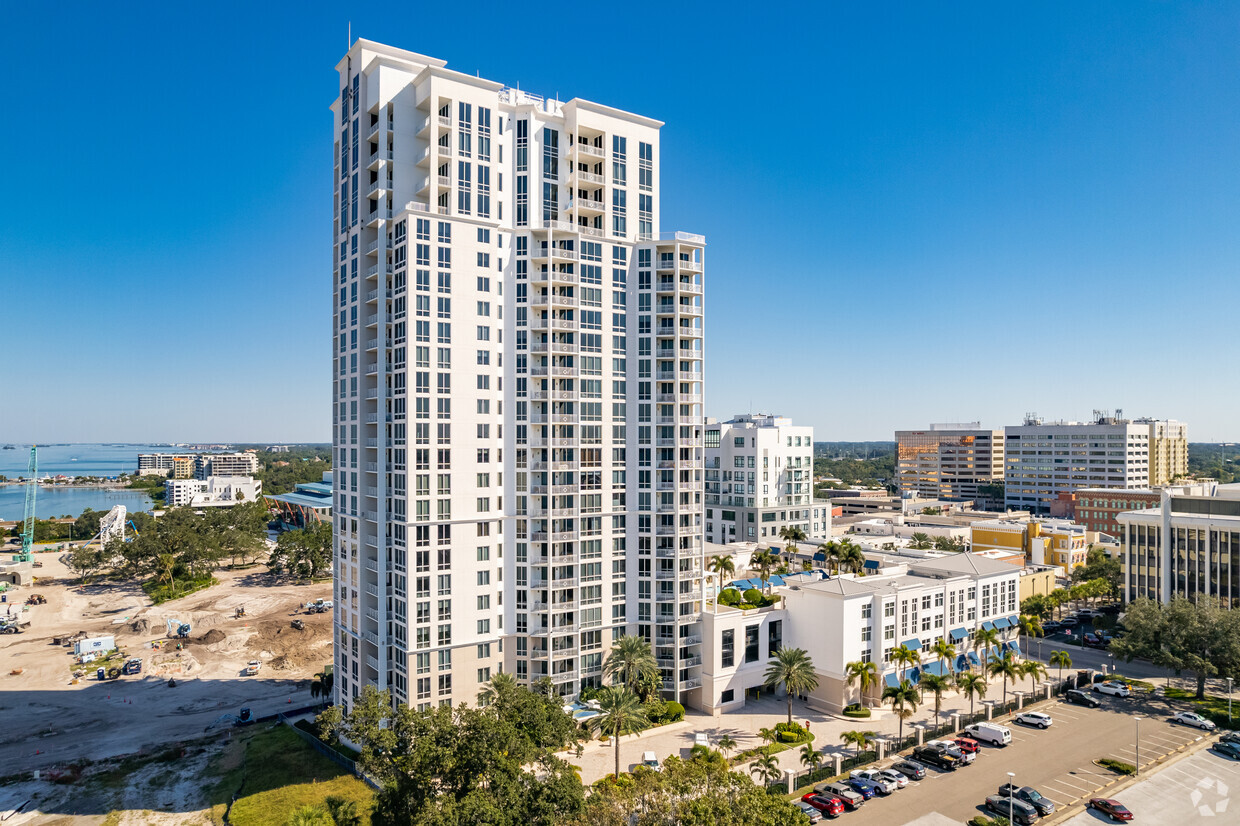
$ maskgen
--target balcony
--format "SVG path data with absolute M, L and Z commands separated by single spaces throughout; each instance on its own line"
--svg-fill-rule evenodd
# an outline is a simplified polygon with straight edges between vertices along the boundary
M 375 181 L 370 182 L 367 186 L 366 198 L 377 198 L 385 192 L 389 185 L 387 181 L 382 178 L 380 178 Z
M 670 272 L 675 271 L 677 263 L 675 259 L 660 258 L 657 263 L 656 267 L 657 271 L 664 272 Z
M 703 245 L 707 242 L 703 235 L 677 231 L 669 233 L 659 233 L 657 240 L 662 241 L 679 241 L 692 244 Z
M 695 294 L 702 294 L 703 290 L 702 285 L 683 281 L 679 285 L 679 289 L 682 293 Z
M 451 128 L 451 119 L 449 116 L 437 115 L 437 121 L 440 126 Z
M 605 159 L 605 152 L 603 148 L 586 143 L 574 143 L 569 149 L 569 153 L 570 157 L 579 157 L 601 159 Z
M 545 261 L 549 258 L 558 260 L 569 261 L 576 261 L 578 256 L 576 251 L 563 249 L 557 246 L 540 246 L 535 247 L 530 254 L 532 259 Z
M 571 181 L 576 184 L 581 184 L 604 185 L 605 181 L 604 177 L 598 174 L 574 169 L 571 173 Z
M 573 211 L 580 215 L 585 214 L 601 214 L 605 213 L 605 204 L 601 201 L 577 198 L 570 201 L 566 208 Z

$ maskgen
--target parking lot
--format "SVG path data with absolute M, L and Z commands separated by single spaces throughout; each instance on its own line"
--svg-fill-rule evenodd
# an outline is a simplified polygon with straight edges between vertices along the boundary
M 930 768 L 926 778 L 885 798 L 877 796 L 857 811 L 844 815 L 851 824 L 891 824 L 908 822 L 935 812 L 960 824 L 983 811 L 984 800 L 1008 780 L 1007 772 L 1014 772 L 1016 785 L 1033 787 L 1056 803 L 1058 811 L 1095 795 L 1119 779 L 1114 773 L 1093 764 L 1094 760 L 1108 757 L 1130 763 L 1137 763 L 1137 728 L 1140 732 L 1140 765 L 1145 769 L 1168 754 L 1187 748 L 1205 736 L 1203 732 L 1168 722 L 1172 710 L 1163 699 L 1101 697 L 1102 708 L 1092 709 L 1056 702 L 1039 704 L 1035 709 L 1048 714 L 1055 720 L 1050 728 L 1041 730 L 999 720 L 1012 730 L 1013 743 L 1005 747 L 983 746 L 974 763 L 949 773 Z

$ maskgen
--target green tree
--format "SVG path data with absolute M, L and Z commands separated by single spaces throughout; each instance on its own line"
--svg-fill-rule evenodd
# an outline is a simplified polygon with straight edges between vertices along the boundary
M 974 699 L 985 697 L 988 685 L 984 676 L 970 671 L 964 671 L 956 675 L 956 687 L 970 702 L 970 715 L 974 714 Z
M 1129 662 L 1136 658 L 1146 659 L 1162 667 L 1193 672 L 1197 683 L 1196 697 L 1203 700 L 1206 679 L 1218 675 L 1240 677 L 1240 613 L 1223 608 L 1217 600 L 1201 597 L 1194 602 L 1183 597 L 1176 597 L 1164 606 L 1143 597 L 1129 604 L 1124 615 L 1124 625 L 1129 633 L 1111 643 L 1110 650 L 1117 657 Z
M 937 659 L 944 674 L 949 673 L 947 665 L 955 659 L 956 655 L 956 646 L 949 641 L 946 637 L 940 637 L 935 642 L 930 651 Z
M 1042 619 L 1048 618 L 1053 611 L 1054 607 L 1047 594 L 1035 594 L 1021 601 L 1020 608 L 1021 613 Z
M 477 696 L 477 701 L 480 706 L 487 706 L 492 704 L 505 702 L 511 697 L 517 693 L 519 685 L 510 673 L 501 672 L 493 675 L 479 692 Z
M 311 805 L 305 805 L 293 811 L 287 822 L 287 826 L 334 826 L 334 822 L 329 812 L 319 806 Z
M 761 579 L 764 592 L 770 578 L 771 572 L 777 562 L 776 558 L 766 550 L 759 550 L 752 554 L 750 562 L 750 567 L 757 570 Z
M 725 733 L 724 735 L 720 736 L 716 742 L 717 748 L 727 757 L 738 745 L 734 738 Z
M 1000 639 L 1000 632 L 994 629 L 980 628 L 974 632 L 973 639 L 974 650 L 981 652 L 980 659 L 984 667 L 989 658 L 991 649 L 998 647 Z
M 315 522 L 302 529 L 286 531 L 279 535 L 276 547 L 271 553 L 267 563 L 272 572 L 286 574 L 296 579 L 311 580 L 323 577 L 331 571 L 332 561 L 332 525 L 327 522 Z
M 1105 549 L 1091 546 L 1087 552 L 1086 563 L 1073 569 L 1071 577 L 1073 583 L 1082 583 L 1099 580 L 1103 583 L 1099 596 L 1108 596 L 1114 599 L 1122 593 L 1123 581 L 1122 565 L 1118 559 L 1112 559 Z
M 805 743 L 799 751 L 801 764 L 808 770 L 812 771 L 817 769 L 821 764 L 823 760 L 822 754 L 816 749 L 812 743 Z
M 362 818 L 356 802 L 336 796 L 329 796 L 324 800 L 324 804 L 327 809 L 335 826 L 360 826 Z
M 1047 667 L 1037 660 L 1026 660 L 1020 664 L 1021 673 L 1022 677 L 1031 679 L 1031 690 L 1036 690 L 1036 684 L 1038 679 L 1044 679 L 1047 675 Z
M 920 653 L 902 644 L 891 651 L 889 659 L 892 664 L 900 667 L 900 679 L 904 681 L 907 667 L 916 666 L 920 664 L 921 660 Z
M 876 734 L 872 731 L 849 730 L 841 733 L 840 738 L 843 743 L 846 747 L 851 745 L 855 747 L 855 755 L 859 758 L 862 751 L 866 749 L 874 740 Z
M 780 527 L 779 533 L 779 537 L 785 541 L 785 553 L 788 564 L 791 564 L 797 551 L 797 543 L 807 540 L 807 535 L 801 527 L 794 525 Z
M 829 541 L 818 546 L 818 552 L 822 554 L 824 558 L 824 567 L 826 567 L 833 573 L 838 573 L 839 549 L 839 544 L 834 541 Z
M 1011 651 L 1005 651 L 1000 655 L 993 655 L 986 668 L 988 674 L 993 677 L 998 676 L 1003 678 L 1004 705 L 1007 701 L 1007 685 L 1009 680 L 1016 681 L 1022 678 L 1024 674 L 1021 664 L 1015 658 Z
M 735 575 L 736 568 L 734 560 L 731 555 L 716 555 L 711 557 L 708 564 L 708 568 L 718 576 L 721 588 L 724 580 Z
M 865 557 L 862 548 L 847 537 L 839 542 L 838 559 L 839 570 L 856 574 L 863 573 L 865 566 Z
M 902 733 L 904 721 L 910 717 L 916 712 L 920 699 L 917 689 L 907 680 L 901 679 L 900 684 L 896 686 L 888 686 L 883 690 L 882 701 L 892 706 L 892 710 L 899 720 L 899 731 L 898 738 L 902 743 Z
M 929 692 L 934 696 L 934 709 L 936 724 L 940 715 L 941 701 L 944 693 L 952 687 L 952 680 L 945 676 L 927 673 L 922 675 L 919 682 L 919 687 L 922 693 Z
M 872 661 L 854 661 L 846 664 L 846 679 L 849 689 L 858 684 L 860 691 L 858 703 L 864 704 L 866 696 L 872 692 L 881 682 L 876 664 Z
M 1058 678 L 1061 683 L 1064 676 L 1062 676 L 1063 668 L 1072 668 L 1072 660 L 1068 652 L 1060 650 L 1051 652 L 1048 665 L 1059 668 L 1059 674 Z
M 601 690 L 596 698 L 601 712 L 587 721 L 587 725 L 593 730 L 611 737 L 614 746 L 615 778 L 620 779 L 620 738 L 626 734 L 634 734 L 649 728 L 651 724 L 637 695 L 622 686 L 610 686 Z
M 768 785 L 773 782 L 779 779 L 781 772 L 777 759 L 774 755 L 767 754 L 755 761 L 751 766 L 750 771 L 762 779 L 764 785 Z
M 911 535 L 911 540 L 909 546 L 912 549 L 923 550 L 931 548 L 933 543 L 929 535 L 923 532 L 916 532 Z
M 818 682 L 811 659 L 805 650 L 798 648 L 789 648 L 785 647 L 778 650 L 768 662 L 764 677 L 764 685 L 768 688 L 783 687 L 786 693 L 787 709 L 787 722 L 792 723 L 792 700 L 794 696 L 810 692 L 818 687 Z
M 636 693 L 640 684 L 646 679 L 659 680 L 659 668 L 649 643 L 644 637 L 637 635 L 624 635 L 614 641 L 612 648 L 603 664 L 603 676 L 617 685 L 621 685 Z

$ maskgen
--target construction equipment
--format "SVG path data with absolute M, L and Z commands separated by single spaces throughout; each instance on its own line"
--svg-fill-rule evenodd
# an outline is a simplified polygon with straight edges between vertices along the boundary
M 26 603 L 28 605 L 37 605 L 46 604 L 47 600 L 42 594 L 34 594 L 27 598 Z
M 257 674 L 261 667 L 261 662 L 257 660 L 251 660 L 247 665 L 243 672 L 245 676 L 253 676 Z
M 237 727 L 248 725 L 254 722 L 254 718 L 249 707 L 242 707 L 238 715 L 228 714 L 222 715 L 203 729 L 205 733 L 221 726 L 230 724 Z
M 296 619 L 291 622 L 292 628 L 299 631 L 304 630 L 305 626 L 304 620 Z
M 29 477 L 26 484 L 24 518 L 24 527 L 21 535 L 22 543 L 21 553 L 15 556 L 14 560 L 20 562 L 33 562 L 32 551 L 35 523 L 35 508 L 37 488 L 37 445 L 32 445 L 28 468 Z
M 100 528 L 97 534 L 80 547 L 84 549 L 97 542 L 103 546 L 113 539 L 119 538 L 123 541 L 128 541 L 125 536 L 125 528 L 127 513 L 127 508 L 123 505 L 114 505 L 100 521 Z M 127 523 L 132 526 L 132 519 Z
M 319 599 L 305 604 L 304 609 L 310 614 L 314 614 L 330 612 L 333 607 L 333 602 L 330 600 Z
M 237 606 L 234 614 L 235 618 L 242 618 L 246 616 L 246 611 L 244 605 L 240 606 Z
M 143 659 L 136 657 L 132 657 L 125 662 L 121 670 L 123 674 L 128 675 L 141 674 Z
M 183 622 L 178 619 L 172 618 L 167 618 L 166 621 L 168 636 L 183 639 L 188 638 L 192 630 L 192 625 L 188 622 Z

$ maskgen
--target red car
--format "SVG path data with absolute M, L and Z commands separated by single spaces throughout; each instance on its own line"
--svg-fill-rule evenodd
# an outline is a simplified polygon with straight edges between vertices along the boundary
M 1129 821 L 1133 819 L 1133 814 L 1117 800 L 1101 798 L 1091 798 L 1087 807 L 1092 808 L 1116 821 Z
M 965 737 L 957 737 L 953 742 L 963 753 L 978 753 L 980 749 L 979 743 L 975 740 Z
M 844 802 L 838 798 L 826 796 L 811 792 L 803 795 L 802 801 L 819 810 L 825 815 L 832 817 L 837 817 L 842 814 L 845 808 Z

